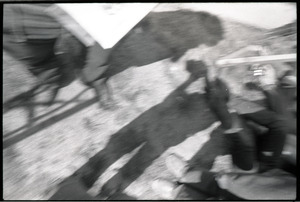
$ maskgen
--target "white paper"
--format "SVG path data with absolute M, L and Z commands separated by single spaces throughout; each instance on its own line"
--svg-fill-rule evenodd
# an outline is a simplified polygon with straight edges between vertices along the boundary
M 140 21 L 158 4 L 156 3 L 92 3 L 66 4 L 55 4 L 62 9 L 78 23 L 87 33 L 105 49 L 111 48 L 123 37 Z

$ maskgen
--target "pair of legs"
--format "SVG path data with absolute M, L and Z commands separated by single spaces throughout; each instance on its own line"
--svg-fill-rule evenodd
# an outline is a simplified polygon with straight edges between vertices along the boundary
M 296 119 L 288 110 L 288 106 L 290 103 L 286 102 L 285 95 L 282 91 L 283 89 L 277 86 L 277 87 L 270 89 L 261 89 L 265 95 L 268 109 L 264 110 L 254 113 L 241 115 L 245 120 L 249 120 L 254 122 L 268 129 L 267 131 L 260 133 L 256 131 L 256 138 L 258 155 L 258 159 L 260 162 L 261 171 L 262 171 L 277 167 L 285 161 L 290 162 L 295 165 L 296 164 L 292 163 L 296 161 L 291 158 L 296 157 L 295 148 L 291 148 L 291 155 L 287 156 L 281 154 L 285 146 L 286 148 L 295 147 L 295 141 L 293 144 L 291 140 L 296 140 L 296 125 L 295 123 Z

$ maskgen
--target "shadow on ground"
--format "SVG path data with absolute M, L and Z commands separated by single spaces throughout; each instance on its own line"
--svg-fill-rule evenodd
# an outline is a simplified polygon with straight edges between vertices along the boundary
M 202 44 L 212 46 L 217 44 L 223 38 L 223 33 L 220 20 L 214 16 L 204 12 L 180 11 L 168 12 L 150 13 L 131 31 L 118 43 L 112 52 L 110 59 L 109 57 L 110 69 L 101 77 L 110 77 L 123 71 L 132 66 L 143 66 L 172 56 L 175 61 L 185 53 L 189 49 L 194 48 Z M 92 99 L 78 105 L 60 114 L 50 118 L 42 123 L 35 125 L 32 129 L 30 126 L 35 123 L 34 112 L 35 103 L 25 105 L 28 109 L 30 119 L 29 122 L 29 129 L 16 135 L 15 133 L 9 133 L 10 136 L 15 135 L 12 139 L 5 140 L 4 146 L 7 147 L 20 141 L 34 134 L 42 129 L 66 118 L 70 115 L 75 113 L 95 103 L 97 99 Z M 70 64 L 74 64 L 73 58 L 79 58 L 81 50 L 76 50 L 76 48 L 80 49 L 81 45 L 75 46 L 74 38 L 63 42 L 68 43 L 63 48 L 69 47 L 73 56 L 68 56 Z M 166 128 L 169 126 L 160 126 Z M 98 57 L 96 54 L 94 57 Z M 63 104 L 69 104 L 67 102 Z M 19 131 L 19 129 L 14 131 Z
M 101 194 L 107 195 L 115 191 L 121 192 L 143 173 L 146 168 L 151 165 L 154 160 L 170 147 L 178 144 L 185 140 L 187 137 L 205 129 L 215 122 L 216 120 L 209 110 L 204 110 L 208 108 L 204 95 L 196 93 L 191 94 L 187 94 L 183 91 L 194 81 L 191 77 L 165 98 L 163 102 L 153 107 L 146 111 L 130 123 L 111 136 L 111 138 L 104 149 L 91 158 L 88 162 L 75 172 L 74 176 L 79 176 L 84 184 L 89 188 L 93 185 L 100 175 L 111 165 L 125 154 L 129 153 L 142 144 L 144 145 L 135 156 L 130 159 L 119 171 L 116 175 L 112 178 L 103 186 Z
M 215 158 L 219 155 L 225 155 L 229 153 L 229 149 L 227 146 L 226 142 L 226 138 L 223 133 L 223 130 L 220 126 L 214 130 L 210 135 L 210 138 L 208 142 L 206 142 L 203 146 L 194 156 L 189 162 L 190 168 L 191 170 L 194 169 L 200 168 L 209 170 L 212 168 Z
M 220 20 L 215 16 L 205 12 L 197 12 L 181 10 L 182 11 L 164 12 L 151 12 L 139 23 L 115 46 L 109 59 L 110 69 L 102 77 L 110 77 L 125 70 L 130 67 L 135 66 L 139 67 L 153 63 L 157 61 L 171 57 L 174 62 L 184 55 L 186 51 L 204 44 L 208 46 L 213 46 L 223 39 L 223 29 Z

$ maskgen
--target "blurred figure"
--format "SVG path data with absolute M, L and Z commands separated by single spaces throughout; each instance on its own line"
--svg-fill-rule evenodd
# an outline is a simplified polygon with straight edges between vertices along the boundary
M 279 158 L 282 152 L 288 130 L 288 126 L 283 116 L 286 107 L 284 102 L 281 102 L 280 95 L 271 90 L 264 90 L 269 109 L 258 111 L 258 112 L 242 114 L 237 114 L 237 112 L 230 112 L 227 107 L 229 92 L 228 88 L 224 82 L 217 78 L 215 81 L 211 82 L 207 80 L 207 90 L 208 100 L 213 111 L 222 123 L 223 128 L 225 129 L 224 133 L 229 134 L 229 141 L 233 148 L 232 150 L 233 162 L 236 165 L 240 168 L 245 170 L 249 170 L 253 168 L 253 162 L 255 159 L 255 149 L 258 149 L 259 170 L 262 172 L 277 167 L 279 162 Z M 253 128 L 258 124 L 267 128 L 267 130 L 259 131 L 260 128 Z M 247 125 L 247 121 L 254 122 L 256 125 L 251 124 L 251 128 Z M 255 134 L 251 134 L 255 131 Z
M 108 68 L 108 64 L 96 64 L 93 58 L 102 57 L 98 44 L 90 48 L 86 47 L 65 29 L 60 24 L 47 14 L 46 9 L 53 4 L 4 4 L 3 46 L 6 51 L 17 59 L 25 63 L 29 71 L 38 78 L 37 84 L 25 96 L 32 97 L 41 86 L 50 84 L 52 91 L 50 98 L 48 102 L 50 106 L 55 99 L 60 88 L 68 86 L 78 75 L 84 83 L 94 89 L 99 100 L 101 96 L 103 88 L 106 88 L 106 93 L 109 93 L 109 88 L 105 85 L 108 78 L 98 79 Z
M 59 37 L 62 32 L 62 28 L 59 23 L 47 15 L 44 11 L 50 4 L 4 4 L 3 46 L 5 50 L 19 60 L 25 63 L 32 74 L 38 78 L 38 82 L 36 88 L 44 84 L 51 84 L 53 87 L 52 97 L 49 102 L 53 101 L 57 93 L 58 89 L 69 84 L 73 80 L 70 78 L 71 72 L 67 70 L 68 66 L 64 63 L 63 58 L 55 53 L 55 46 Z
M 287 151 L 282 154 L 280 165 L 283 168 L 296 175 L 296 137 L 297 133 L 296 129 L 297 123 L 296 124 L 297 114 L 297 81 L 296 74 L 295 70 L 290 69 L 283 73 L 283 75 L 278 78 L 277 84 L 271 85 L 264 85 L 259 82 L 257 83 L 252 83 L 251 88 L 262 91 L 266 97 L 267 104 L 270 110 L 275 112 L 279 116 L 283 123 L 286 128 L 287 138 L 284 146 Z M 251 123 L 252 128 L 258 133 L 260 133 L 257 125 L 253 125 L 253 123 Z
M 189 169 L 180 175 L 174 171 L 177 169 L 171 165 L 167 165 L 169 169 L 178 178 L 174 183 L 163 180 L 158 180 L 154 182 L 154 189 L 160 188 L 169 192 L 172 199 L 180 199 L 181 192 L 184 191 L 186 195 L 190 195 L 191 191 L 203 193 L 207 194 L 208 196 L 230 200 L 245 199 L 251 200 L 268 199 L 295 199 L 296 195 L 296 182 L 295 173 L 289 173 L 282 170 L 280 163 L 282 160 L 291 165 L 296 171 L 296 149 L 291 147 L 295 147 L 290 136 L 287 137 L 289 127 L 283 116 L 285 110 L 288 110 L 280 98 L 281 95 L 274 93 L 273 89 L 265 88 L 264 93 L 269 104 L 268 109 L 246 114 L 238 114 L 236 111 L 228 109 L 227 104 L 229 97 L 229 90 L 226 84 L 218 78 L 213 80 L 206 76 L 206 85 L 207 99 L 212 110 L 221 122 L 226 136 L 229 142 L 234 168 L 232 172 L 228 173 L 216 173 L 207 171 L 200 169 Z M 291 87 L 295 88 L 295 79 L 288 76 L 291 73 L 286 73 L 279 81 L 280 87 Z M 288 155 L 282 154 L 284 146 L 290 147 Z M 194 200 L 204 198 L 198 198 L 200 194 L 193 193 L 191 196 Z M 259 126 L 264 126 L 267 130 L 262 130 Z M 183 164 L 184 164 L 182 159 L 177 160 Z
M 277 84 L 265 85 L 260 82 L 251 82 L 246 84 L 247 87 L 253 90 L 258 90 L 264 93 L 264 94 L 268 99 L 266 100 L 268 105 L 270 109 L 274 110 L 278 114 L 280 114 L 286 123 L 289 134 L 293 134 L 296 135 L 296 120 L 297 110 L 296 106 L 297 94 L 297 81 L 296 74 L 295 70 L 290 69 L 284 72 L 278 79 Z

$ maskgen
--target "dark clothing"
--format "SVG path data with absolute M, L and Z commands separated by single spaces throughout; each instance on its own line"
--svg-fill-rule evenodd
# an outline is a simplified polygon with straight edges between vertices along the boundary
M 236 132 L 225 134 L 229 142 L 232 156 L 233 164 L 244 170 L 251 170 L 253 167 L 256 160 L 259 162 L 259 173 L 255 176 L 249 178 L 249 182 L 254 179 L 260 179 L 268 184 L 268 180 L 270 179 L 269 173 L 279 174 L 274 179 L 274 183 L 280 188 L 286 181 L 286 186 L 291 186 L 286 190 L 290 190 L 292 194 L 295 187 L 295 180 L 289 176 L 283 173 L 277 172 L 279 166 L 281 153 L 282 153 L 289 127 L 287 120 L 284 115 L 286 114 L 286 107 L 282 101 L 281 95 L 276 91 L 265 91 L 269 109 L 263 110 L 257 112 L 240 115 L 236 113 L 229 113 L 226 105 L 228 96 L 225 83 L 219 81 L 211 82 L 210 83 L 207 78 L 207 89 L 206 89 L 208 100 L 213 111 L 222 123 L 223 128 L 227 129 L 232 128 L 241 129 Z M 224 197 L 228 200 L 238 200 L 241 199 L 235 195 L 239 193 L 233 194 L 226 190 L 221 189 L 217 181 L 215 173 L 207 172 L 202 172 L 201 179 L 199 179 L 199 183 L 184 183 L 185 186 L 197 190 L 210 196 Z M 246 123 L 250 121 L 267 128 L 268 130 L 262 133 L 257 133 L 258 130 L 250 130 L 255 129 Z M 261 197 L 273 197 L 268 193 Z M 265 186 L 262 182 L 260 185 L 263 187 Z
M 221 122 L 224 129 L 228 129 L 231 128 L 232 124 L 232 120 L 227 117 L 231 117 L 227 107 L 227 103 L 229 100 L 229 89 L 225 83 L 221 80 L 217 78 L 215 81 L 209 81 L 207 75 L 206 77 L 206 88 L 205 88 L 207 96 L 206 96 L 208 104 L 209 104 L 210 108 L 217 117 Z
M 244 119 L 253 121 L 258 124 L 264 126 L 269 129 L 267 133 L 256 135 L 257 157 L 260 164 L 260 171 L 262 172 L 274 168 L 278 167 L 280 158 L 285 142 L 287 132 L 287 128 L 283 119 L 278 115 L 274 111 L 263 110 L 253 113 L 241 115 Z M 245 159 L 245 156 L 240 155 L 239 159 Z
M 242 128 L 242 130 L 238 132 L 227 134 L 232 153 L 233 163 L 240 168 L 246 170 L 252 169 L 254 161 L 257 159 L 260 164 L 260 170 L 261 172 L 278 167 L 279 161 L 284 144 L 288 129 L 287 124 L 283 116 L 285 108 L 284 103 L 280 102 L 280 95 L 275 91 L 265 91 L 266 97 L 269 107 L 269 109 L 247 114 L 239 115 L 234 113 L 230 114 L 227 107 L 227 104 L 229 96 L 229 92 L 226 84 L 219 79 L 211 82 L 206 79 L 206 90 L 209 104 L 212 110 L 217 116 L 222 123 L 223 128 L 227 129 L 232 128 Z M 245 124 L 247 121 L 251 121 L 261 126 L 267 127 L 268 131 L 262 134 L 255 134 L 249 130 L 249 126 Z
M 296 129 L 297 124 L 296 121 L 296 108 L 292 108 L 295 106 L 296 102 L 296 95 L 297 91 L 296 88 L 284 88 L 279 85 L 278 87 L 273 90 L 269 91 L 264 91 L 264 93 L 267 98 L 267 106 L 268 104 L 270 110 L 276 112 L 276 114 L 280 115 L 283 120 L 284 121 L 287 128 L 287 132 L 290 134 L 297 134 Z
M 241 115 L 244 119 L 253 121 L 260 125 L 264 126 L 269 129 L 267 132 L 261 134 L 257 134 L 257 138 L 258 158 L 259 162 L 261 162 L 261 171 L 266 170 L 271 168 L 278 167 L 280 162 L 280 158 L 285 142 L 287 134 L 292 134 L 296 135 L 296 116 L 291 113 L 287 106 L 292 105 L 295 100 L 295 89 L 289 89 L 281 88 L 281 86 L 277 86 L 274 90 L 263 91 L 266 97 L 268 109 L 253 113 Z M 270 157 L 263 155 L 264 151 L 270 151 L 275 153 Z
M 12 34 L 18 42 L 29 40 L 36 40 L 53 39 L 57 38 L 60 34 L 61 30 L 61 25 L 46 13 L 45 10 L 52 4 L 4 4 L 4 25 L 3 27 L 5 32 Z
M 49 102 L 50 104 L 54 101 L 59 89 L 69 84 L 76 79 L 77 75 L 87 85 L 95 89 L 95 90 L 100 101 L 100 89 L 104 86 L 97 83 L 99 79 L 107 69 L 108 66 L 102 67 L 106 61 L 108 51 L 103 50 L 99 44 L 89 48 L 85 47 L 82 43 L 61 26 L 59 22 L 52 18 L 45 10 L 53 4 L 8 4 L 4 6 L 4 21 L 3 44 L 4 50 L 20 61 L 26 64 L 29 71 L 38 78 L 37 86 L 51 83 L 54 88 L 53 95 Z M 108 86 L 104 85 L 105 89 Z
M 232 115 L 233 119 L 238 119 L 241 123 L 237 125 L 243 125 L 243 120 L 250 120 L 266 127 L 269 129 L 267 133 L 259 134 L 254 135 L 246 126 L 243 130 L 237 133 L 227 134 L 229 143 L 231 148 L 232 160 L 236 166 L 244 170 L 248 170 L 252 169 L 256 160 L 259 162 L 259 173 L 252 178 L 245 178 L 246 181 L 256 179 L 261 177 L 262 179 L 269 180 L 269 171 L 272 172 L 274 168 L 279 167 L 281 153 L 285 144 L 286 132 L 285 133 L 286 126 L 280 117 L 274 112 L 266 110 L 262 110 L 257 112 L 240 116 L 234 113 Z M 212 172 L 204 171 L 201 176 L 198 183 L 183 183 L 184 187 L 179 193 L 176 199 L 180 200 L 182 199 L 193 200 L 200 199 L 204 200 L 212 196 L 227 200 L 241 200 L 242 198 L 236 195 L 238 193 L 231 193 L 231 190 L 227 190 L 220 188 L 216 178 L 217 174 Z M 284 180 L 287 180 L 287 186 L 293 186 L 294 181 L 292 181 L 290 176 L 286 176 L 281 173 L 276 173 L 274 169 L 274 173 L 279 174 L 274 179 L 274 183 L 279 183 L 274 185 L 280 187 L 284 185 Z M 204 196 L 195 194 L 197 191 L 201 193 L 206 194 L 206 198 L 200 198 Z M 266 196 L 272 198 L 272 194 L 268 192 L 261 197 Z M 265 151 L 272 152 L 270 156 L 264 154 Z M 256 138 L 256 146 L 253 142 L 252 136 Z M 258 183 L 263 189 L 265 185 L 262 185 Z M 183 194 L 186 198 L 182 198 Z
M 46 14 L 45 9 L 52 4 L 8 4 L 4 6 L 4 22 L 3 45 L 4 50 L 6 51 L 18 60 L 25 63 L 29 71 L 34 75 L 39 78 L 41 82 L 45 82 L 44 79 L 48 79 L 56 77 L 55 82 L 59 83 L 62 82 L 63 71 L 64 65 L 60 58 L 57 57 L 55 53 L 55 48 L 56 42 L 61 33 L 62 29 L 59 23 Z M 46 74 L 48 78 L 44 78 Z
M 72 82 L 76 77 L 75 73 L 74 64 L 73 67 L 70 59 L 68 62 L 69 53 L 55 54 L 55 47 L 58 39 L 30 40 L 25 41 L 27 42 L 16 42 L 11 34 L 3 34 L 3 48 L 16 59 L 24 63 L 31 74 L 32 73 L 38 80 L 37 85 L 47 84 L 51 84 L 56 86 L 59 88 L 66 86 Z
M 18 60 L 25 64 L 27 69 L 37 78 L 37 83 L 26 95 L 26 97 L 31 98 L 37 90 L 40 87 L 45 84 L 51 84 L 52 92 L 49 102 L 51 105 L 58 93 L 59 89 L 68 85 L 75 79 L 77 75 L 84 66 L 86 58 L 86 47 L 83 45 L 63 28 L 58 22 L 48 15 L 47 11 L 45 10 L 53 4 L 6 4 L 4 7 L 4 19 L 3 46 L 4 50 Z
M 52 62 L 55 56 L 54 51 L 54 46 L 57 39 L 40 40 L 36 41 L 16 42 L 12 35 L 4 34 L 3 37 L 3 48 L 17 59 L 23 62 L 27 65 L 29 70 L 33 75 L 38 76 L 43 72 L 52 69 L 57 69 L 57 65 Z

